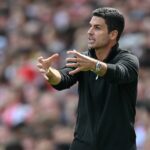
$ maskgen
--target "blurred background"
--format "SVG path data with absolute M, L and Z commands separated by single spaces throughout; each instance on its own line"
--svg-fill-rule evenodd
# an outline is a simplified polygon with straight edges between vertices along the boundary
M 87 50 L 87 32 L 92 10 L 98 7 L 107 6 L 118 8 L 124 15 L 126 20 L 126 24 L 124 32 L 120 40 L 120 47 L 131 50 L 140 60 L 140 71 L 138 87 L 137 108 L 135 127 L 137 138 L 137 142 L 138 150 L 150 150 L 150 0 L 0 0 L 0 150 L 69 150 L 69 145 L 73 138 L 73 134 L 76 117 L 76 109 L 78 100 L 77 91 L 77 84 L 70 89 L 59 92 L 53 89 L 41 75 L 37 70 L 36 63 L 39 56 L 47 57 L 56 52 L 60 54 L 60 56 L 53 65 L 57 68 L 61 68 L 65 63 L 66 51 L 72 49 L 76 49 L 79 51 Z

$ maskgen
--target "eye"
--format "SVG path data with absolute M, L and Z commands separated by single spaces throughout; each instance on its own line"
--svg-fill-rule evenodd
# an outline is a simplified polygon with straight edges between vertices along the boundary
M 100 30 L 101 29 L 100 26 L 95 26 L 96 31 L 97 30 Z

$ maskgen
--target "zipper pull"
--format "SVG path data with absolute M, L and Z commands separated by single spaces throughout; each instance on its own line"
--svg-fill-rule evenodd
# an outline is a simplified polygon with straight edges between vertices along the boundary
M 95 79 L 96 80 L 100 77 L 97 75 Z

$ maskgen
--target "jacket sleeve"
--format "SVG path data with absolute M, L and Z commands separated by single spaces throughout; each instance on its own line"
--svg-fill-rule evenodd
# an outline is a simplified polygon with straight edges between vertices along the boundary
M 55 89 L 59 90 L 63 90 L 69 88 L 76 83 L 79 79 L 80 74 L 81 72 L 74 75 L 69 75 L 69 71 L 73 70 L 74 68 L 65 67 L 59 70 L 59 71 L 61 75 L 61 82 L 60 83 L 56 85 L 52 85 Z M 81 54 L 88 55 L 88 51 L 83 51 L 85 52 L 81 52 L 83 53 Z
M 73 70 L 71 69 L 73 68 L 69 68 L 65 67 L 65 68 L 59 70 L 59 71 L 61 75 L 61 79 L 60 83 L 56 85 L 51 85 L 57 90 L 63 90 L 69 88 L 77 82 L 78 78 L 78 74 L 73 75 L 69 75 L 69 71 Z
M 117 63 L 111 64 L 107 64 L 107 71 L 105 75 L 104 74 L 104 78 L 110 81 L 110 82 L 117 83 L 128 83 L 133 82 L 138 80 L 138 76 L 139 62 L 136 56 L 133 55 L 129 53 L 127 54 L 126 54 L 119 58 L 116 62 Z

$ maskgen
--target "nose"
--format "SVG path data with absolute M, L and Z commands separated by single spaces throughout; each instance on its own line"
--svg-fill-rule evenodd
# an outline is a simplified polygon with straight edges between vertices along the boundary
M 88 31 L 88 34 L 93 34 L 93 30 L 91 26 Z

